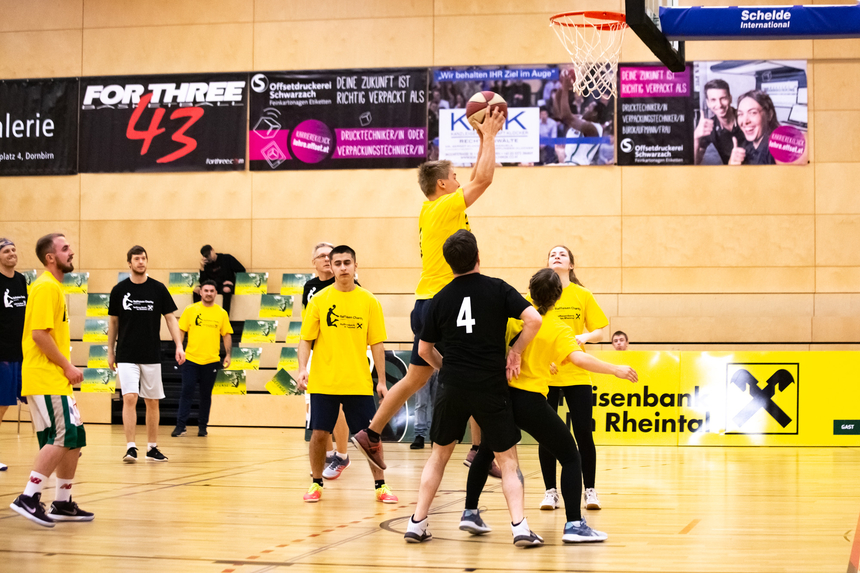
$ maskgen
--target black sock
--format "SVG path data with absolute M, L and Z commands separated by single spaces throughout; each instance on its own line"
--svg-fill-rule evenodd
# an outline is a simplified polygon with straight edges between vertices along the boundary
M 471 450 L 476 451 L 479 449 L 480 445 L 480 444 L 476 445 L 473 445 L 471 446 Z
M 374 443 L 379 442 L 381 437 L 378 433 L 369 428 L 366 430 L 369 440 Z
M 313 478 L 313 483 L 318 485 L 321 487 L 323 487 L 323 478 Z
M 383 479 L 381 480 L 375 480 L 375 489 L 379 489 L 381 487 L 385 484 L 385 480 Z

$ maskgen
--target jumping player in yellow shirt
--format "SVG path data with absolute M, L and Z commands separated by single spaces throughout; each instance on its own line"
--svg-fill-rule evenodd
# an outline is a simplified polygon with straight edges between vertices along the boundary
M 460 229 L 470 230 L 466 211 L 486 190 L 492 182 L 496 160 L 495 153 L 495 138 L 504 125 L 505 117 L 495 110 L 476 129 L 480 139 L 480 144 L 477 159 L 471 174 L 470 182 L 461 187 L 450 161 L 430 161 L 419 166 L 419 185 L 427 200 L 423 204 L 419 217 L 419 239 L 422 262 L 422 272 L 416 291 L 416 301 L 411 316 L 411 326 L 414 336 L 413 348 L 407 373 L 388 393 L 366 431 L 359 432 L 351 439 L 375 467 L 386 469 L 380 436 L 385 426 L 410 396 L 426 384 L 434 369 L 418 353 L 419 337 L 423 329 L 429 303 L 436 294 L 454 278 L 453 272 L 443 256 L 442 246 L 449 237 Z

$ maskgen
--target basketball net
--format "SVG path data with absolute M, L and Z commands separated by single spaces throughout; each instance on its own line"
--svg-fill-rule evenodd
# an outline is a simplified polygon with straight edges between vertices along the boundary
M 555 33 L 570 56 L 576 76 L 573 82 L 572 89 L 581 96 L 607 97 L 616 95 L 617 67 L 626 24 L 623 14 L 612 12 L 592 11 L 559 14 L 550 18 L 551 24 Z

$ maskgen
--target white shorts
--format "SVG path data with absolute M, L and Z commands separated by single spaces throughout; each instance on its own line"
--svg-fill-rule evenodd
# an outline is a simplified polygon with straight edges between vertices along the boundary
M 163 390 L 163 386 L 161 372 L 161 364 L 147 364 L 117 363 L 117 374 L 122 394 L 137 394 L 141 397 L 147 399 L 163 399 L 165 395 Z

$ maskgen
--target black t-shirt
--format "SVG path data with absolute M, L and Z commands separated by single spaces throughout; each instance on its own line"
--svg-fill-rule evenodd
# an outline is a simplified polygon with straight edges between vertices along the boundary
M 718 118 L 714 118 L 714 127 L 712 131 L 709 135 L 699 139 L 699 147 L 702 151 L 706 150 L 709 145 L 713 144 L 721 158 L 723 164 L 727 165 L 729 161 L 734 144 L 733 137 L 737 140 L 739 145 L 743 146 L 745 141 L 744 136 L 736 120 L 734 126 L 730 131 L 722 127 Z
M 151 364 L 160 363 L 160 333 L 161 317 L 178 309 L 164 284 L 149 277 L 143 284 L 135 284 L 128 278 L 118 283 L 111 291 L 109 305 L 109 315 L 119 317 L 119 323 L 116 356 L 117 362 L 140 364 Z
M 322 280 L 318 277 L 313 277 L 304 284 L 302 298 L 302 309 L 306 308 L 311 298 L 317 294 L 323 289 L 335 283 L 335 278 L 333 275 L 330 279 Z M 355 280 L 356 285 L 360 286 L 359 282 Z
M 744 165 L 772 165 L 777 163 L 769 150 L 769 136 L 763 137 L 757 149 L 753 142 L 745 141 L 742 144 L 746 152 L 745 158 L 743 162 Z
M 15 272 L 11 279 L 0 273 L 0 293 L 3 299 L 0 305 L 0 361 L 9 362 L 23 362 L 22 347 L 22 338 L 23 334 L 27 299 L 27 285 L 25 277 L 21 273 Z
M 220 288 L 226 280 L 235 284 L 237 273 L 246 272 L 245 268 L 236 258 L 229 254 L 217 253 L 215 262 L 207 262 L 201 272 L 199 277 L 200 283 L 206 280 L 213 280 Z
M 512 287 L 500 279 L 485 276 L 478 273 L 472 273 L 455 278 L 433 297 L 420 339 L 428 342 L 444 344 L 443 366 L 439 374 L 439 383 L 465 389 L 487 391 L 507 391 L 505 348 L 505 337 L 508 318 L 519 318 L 524 310 L 530 306 L 526 299 Z

